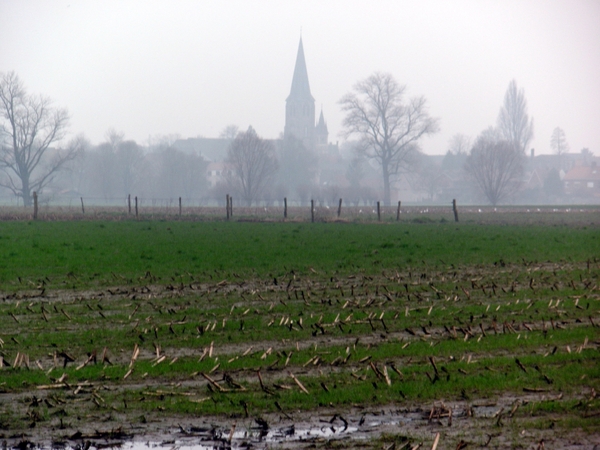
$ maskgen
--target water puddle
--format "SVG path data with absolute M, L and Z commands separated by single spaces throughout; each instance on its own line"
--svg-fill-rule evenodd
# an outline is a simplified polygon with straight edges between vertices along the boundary
M 270 427 L 266 422 L 258 420 L 245 429 L 209 428 L 193 428 L 188 429 L 180 428 L 177 433 L 177 439 L 161 442 L 135 442 L 124 445 L 124 450 L 147 450 L 159 447 L 177 448 L 179 450 L 202 450 L 226 448 L 234 449 L 259 448 L 274 446 L 292 447 L 296 444 L 302 444 L 332 440 L 351 440 L 356 441 L 368 439 L 384 429 L 408 427 L 414 424 L 415 420 L 422 420 L 422 413 L 409 412 L 395 413 L 388 412 L 380 414 L 370 414 L 349 417 L 348 420 L 337 414 L 330 419 L 324 419 L 308 421 L 280 426 Z
M 58 450 L 100 450 L 107 449 L 132 450 L 178 450 L 253 449 L 277 447 L 292 449 L 330 441 L 343 442 L 343 446 L 349 447 L 356 446 L 357 442 L 371 439 L 384 432 L 407 433 L 425 425 L 438 426 L 449 426 L 453 418 L 460 420 L 465 417 L 494 418 L 503 410 L 497 402 L 485 404 L 473 405 L 468 407 L 455 405 L 454 409 L 440 405 L 427 409 L 391 409 L 378 411 L 362 412 L 355 411 L 344 417 L 338 413 L 328 417 L 314 417 L 294 422 L 290 420 L 273 424 L 259 418 L 231 424 L 224 423 L 216 424 L 204 423 L 199 426 L 189 425 L 185 426 L 173 424 L 168 425 L 156 434 L 129 434 L 116 431 L 112 432 L 88 435 L 76 433 L 63 442 L 54 442 L 51 447 Z M 44 448 L 24 441 L 12 448 L 24 450 Z
M 122 450 L 138 450 L 161 449 L 165 448 L 183 450 L 243 449 L 274 445 L 282 445 L 320 440 L 349 438 L 358 431 L 357 427 L 346 424 L 334 424 L 324 423 L 319 427 L 301 427 L 294 425 L 272 428 L 258 426 L 248 429 L 233 431 L 224 429 L 208 428 L 191 428 L 187 430 L 179 430 L 177 439 L 154 442 L 150 441 L 146 442 L 137 441 L 124 443 L 118 447 Z

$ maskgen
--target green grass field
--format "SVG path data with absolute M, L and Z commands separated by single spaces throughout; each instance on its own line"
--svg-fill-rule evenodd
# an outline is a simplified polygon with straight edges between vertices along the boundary
M 134 221 L 81 222 L 0 222 L 0 289 L 10 290 L 22 288 L 24 282 L 38 283 L 43 278 L 55 288 L 63 284 L 80 287 L 118 283 L 116 276 L 135 281 L 149 272 L 167 283 L 171 278 L 190 273 L 203 279 L 232 277 L 234 273 L 240 276 L 281 276 L 291 271 L 306 273 L 311 269 L 328 273 L 376 273 L 383 269 L 405 269 L 409 267 L 446 267 L 463 265 L 547 261 L 585 261 L 600 255 L 600 233 L 598 228 L 532 225 L 425 224 L 265 223 L 211 222 L 139 222 Z
M 150 221 L 0 222 L 0 400 L 0 437 L 23 436 L 60 441 L 77 432 L 126 426 L 132 430 L 196 422 L 201 418 L 250 422 L 256 417 L 305 419 L 331 410 L 359 423 L 348 414 L 350 409 L 397 407 L 414 413 L 442 403 L 466 410 L 482 404 L 496 404 L 499 416 L 474 420 L 458 414 L 452 428 L 444 429 L 448 449 L 463 440 L 482 446 L 488 435 L 501 436 L 505 445 L 529 445 L 542 438 L 561 447 L 564 436 L 594 436 L 598 434 L 600 375 L 600 231 L 596 225 L 436 223 L 286 223 Z M 404 435 L 387 436 L 364 443 L 367 448 L 387 448 L 402 437 L 418 443 L 419 435 L 408 428 Z M 531 430 L 526 440 L 521 430 Z

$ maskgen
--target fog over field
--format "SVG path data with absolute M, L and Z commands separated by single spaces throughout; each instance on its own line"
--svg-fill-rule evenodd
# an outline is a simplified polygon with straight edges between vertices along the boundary
M 8 116 L 3 110 L 0 195 L 4 203 L 29 204 L 33 191 L 54 199 L 67 196 L 119 201 L 129 194 L 147 198 L 191 198 L 198 204 L 214 203 L 229 192 L 245 204 L 267 203 L 285 196 L 299 203 L 315 197 L 325 204 L 340 196 L 358 204 L 395 201 L 446 203 L 454 197 L 465 203 L 600 203 L 600 178 L 595 170 L 600 150 L 600 4 L 594 0 L 558 1 L 339 1 L 322 2 L 226 1 L 21 1 L 0 0 L 0 73 L 13 74 L 29 96 L 41 95 L 53 100 L 49 106 L 68 110 L 59 138 L 43 150 L 39 165 L 18 169 Z M 377 148 L 351 119 L 350 96 L 362 96 L 357 84 L 377 74 L 389 76 L 399 93 L 394 99 L 406 114 L 398 123 L 405 127 L 408 108 L 418 98 L 423 104 L 413 111 L 431 120 L 425 131 L 402 138 L 389 149 Z M 516 144 L 521 159 L 504 171 L 511 175 L 504 193 L 489 193 L 467 159 L 476 147 L 482 152 L 503 152 L 495 141 L 512 141 L 514 136 L 489 134 L 490 127 L 500 127 L 501 109 L 511 110 L 506 98 L 513 85 L 520 114 L 513 115 L 514 122 L 529 126 L 529 137 Z M 247 189 L 228 151 L 238 132 L 247 133 L 250 126 L 257 138 L 270 142 L 271 173 L 262 173 L 259 184 Z M 293 123 L 294 111 L 307 115 L 307 124 Z M 291 95 L 299 85 L 307 97 Z

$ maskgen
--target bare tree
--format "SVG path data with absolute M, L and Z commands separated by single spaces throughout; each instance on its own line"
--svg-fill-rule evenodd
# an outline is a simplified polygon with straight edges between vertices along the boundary
M 117 171 L 119 177 L 117 181 L 119 185 L 121 195 L 126 196 L 132 193 L 137 186 L 137 184 L 142 177 L 144 170 L 144 153 L 141 147 L 133 140 L 119 142 L 116 153 Z
M 553 131 L 551 138 L 551 147 L 554 151 L 559 157 L 569 152 L 569 146 L 566 140 L 565 132 L 559 127 L 556 127 Z
M 207 182 L 206 173 L 207 163 L 200 155 L 193 153 L 185 153 L 179 150 L 172 148 L 168 148 L 157 152 L 153 155 L 156 162 L 156 177 L 152 182 L 152 187 L 151 191 L 158 197 L 166 197 L 173 199 L 182 196 L 185 198 L 200 197 L 207 189 Z
M 31 195 L 33 191 L 40 191 L 49 184 L 60 169 L 69 161 L 76 157 L 80 149 L 79 140 L 75 138 L 63 148 L 53 148 L 65 138 L 69 121 L 69 114 L 65 109 L 53 108 L 51 99 L 38 95 L 29 95 L 18 76 L 13 72 L 0 75 L 0 169 L 5 175 L 0 180 L 0 185 L 10 190 L 17 196 L 22 197 L 25 206 L 31 205 Z
M 238 134 L 231 144 L 228 150 L 227 162 L 231 167 L 231 173 L 228 177 L 229 184 L 248 206 L 260 199 L 273 182 L 278 168 L 278 164 L 275 154 L 275 150 L 272 143 L 259 137 L 253 128 L 249 127 L 247 131 Z
M 553 131 L 550 142 L 551 146 L 558 158 L 558 167 L 560 170 L 563 166 L 563 155 L 569 152 L 569 146 L 566 140 L 565 132 L 559 127 L 556 127 Z
M 236 138 L 239 132 L 239 128 L 237 125 L 231 124 L 227 126 L 220 132 L 219 138 L 228 140 L 232 140 Z
M 329 206 L 333 206 L 338 204 L 338 202 L 342 195 L 342 190 L 338 184 L 332 183 L 334 184 L 328 184 L 322 187 L 322 196 L 323 198 Z
M 360 155 L 356 155 L 348 164 L 345 174 L 346 179 L 349 183 L 351 187 L 360 188 L 361 183 L 365 175 L 365 160 Z
M 520 188 L 525 162 L 525 156 L 522 150 L 513 143 L 506 140 L 499 139 L 499 133 L 492 129 L 488 129 L 481 134 L 476 141 L 465 163 L 465 169 L 474 180 L 480 191 L 487 199 L 494 206 L 514 193 Z
M 110 129 L 105 135 L 106 141 L 100 144 L 86 155 L 87 165 L 86 171 L 88 175 L 87 177 L 88 193 L 92 195 L 101 195 L 106 200 L 123 198 L 130 194 L 136 194 L 135 190 L 140 187 L 142 181 L 147 180 L 147 176 L 143 176 L 146 169 L 146 162 L 143 150 L 134 140 L 124 140 L 124 134 Z
M 529 118 L 527 110 L 527 103 L 523 89 L 518 89 L 515 79 L 510 82 L 504 98 L 504 102 L 499 114 L 497 122 L 498 127 L 504 139 L 510 142 L 524 153 L 533 137 L 533 118 Z
M 84 183 L 87 188 L 83 190 L 86 195 L 97 196 L 101 196 L 106 200 L 116 197 L 117 179 L 117 165 L 114 151 L 112 147 L 109 143 L 105 142 L 86 153 L 84 171 L 86 175 Z
M 177 140 L 181 139 L 181 135 L 177 133 L 173 133 L 171 134 L 159 134 L 149 137 L 147 141 L 147 146 L 149 150 L 156 151 L 161 151 L 172 147 Z
M 441 165 L 432 161 L 430 156 L 422 155 L 420 159 L 418 170 L 413 174 L 409 178 L 410 183 L 414 189 L 427 195 L 427 201 L 434 201 L 444 188 L 444 181 L 445 177 Z
M 309 182 L 305 182 L 307 183 L 300 184 L 296 189 L 296 193 L 301 205 L 306 205 L 311 196 L 312 191 L 314 190 L 312 186 L 314 185 Z
M 465 135 L 459 133 L 454 135 L 449 141 L 447 151 L 441 165 L 441 169 L 443 172 L 452 173 L 462 172 L 467 156 L 471 149 L 471 138 Z
M 457 133 L 451 137 L 448 143 L 448 152 L 454 155 L 460 156 L 461 155 L 466 155 L 470 151 L 471 147 L 471 138 L 463 134 Z
M 415 163 L 420 151 L 417 143 L 422 137 L 437 132 L 439 128 L 439 120 L 429 116 L 425 97 L 405 98 L 406 87 L 399 84 L 390 74 L 376 73 L 366 79 L 358 82 L 339 102 L 346 114 L 343 124 L 345 128 L 344 137 L 356 135 L 360 140 L 360 149 L 369 158 L 375 159 L 382 168 L 384 195 L 384 204 L 389 205 L 391 187 L 399 175 L 409 169 Z
M 61 171 L 57 174 L 51 186 L 55 189 L 69 191 L 73 194 L 77 193 L 82 194 L 86 184 L 88 175 L 86 172 L 86 165 L 89 153 L 93 146 L 89 140 L 85 135 L 81 134 L 75 138 L 78 140 L 79 150 L 77 158 L 65 163 Z
M 124 131 L 118 131 L 111 127 L 105 133 L 105 137 L 106 141 L 105 142 L 110 145 L 114 152 L 117 152 L 120 144 L 124 141 Z

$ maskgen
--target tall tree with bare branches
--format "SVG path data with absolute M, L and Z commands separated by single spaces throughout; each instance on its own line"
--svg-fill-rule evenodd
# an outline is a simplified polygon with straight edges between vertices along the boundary
M 554 151 L 559 157 L 569 152 L 569 146 L 567 142 L 565 132 L 560 127 L 556 127 L 553 131 L 550 143 L 551 147 Z
M 373 159 L 381 166 L 383 179 L 384 204 L 390 205 L 391 187 L 400 174 L 410 169 L 416 162 L 420 151 L 418 143 L 421 138 L 439 131 L 439 120 L 430 116 L 427 110 L 427 102 L 425 97 L 406 98 L 406 87 L 398 83 L 390 73 L 375 73 L 369 77 L 357 83 L 339 102 L 346 116 L 343 122 L 346 137 L 355 136 L 359 138 L 360 150 L 366 157 Z
M 534 136 L 533 118 L 529 118 L 527 110 L 527 101 L 524 93 L 524 89 L 518 89 L 514 78 L 509 84 L 508 88 L 505 94 L 504 101 L 498 116 L 497 125 L 503 137 L 503 139 L 510 142 L 524 153 Z
M 221 132 L 219 136 L 220 139 L 224 139 L 232 141 L 236 138 L 240 131 L 238 126 L 234 124 L 230 124 L 225 127 Z
M 247 131 L 238 134 L 229 147 L 226 161 L 230 167 L 227 178 L 229 184 L 248 206 L 261 199 L 273 182 L 278 168 L 278 164 L 273 143 L 258 136 L 253 128 L 249 127 Z
M 13 72 L 0 74 L 0 170 L 4 173 L 0 180 L 0 186 L 7 188 L 22 199 L 25 206 L 30 206 L 32 192 L 41 190 L 51 182 L 58 171 L 78 154 L 80 147 L 76 138 L 64 147 L 57 147 L 65 137 L 69 121 L 69 113 L 64 109 L 54 108 L 50 99 L 40 95 L 29 95 L 19 77 Z
M 525 156 L 522 150 L 512 142 L 502 139 L 501 133 L 497 130 L 490 128 L 482 133 L 477 139 L 465 163 L 465 169 L 472 178 L 482 194 L 494 206 L 515 193 L 520 188 L 525 162 Z
M 559 170 L 563 168 L 563 156 L 568 153 L 570 148 L 568 143 L 566 137 L 564 130 L 557 126 L 553 131 L 550 143 L 551 147 L 554 151 L 558 158 L 558 168 Z

